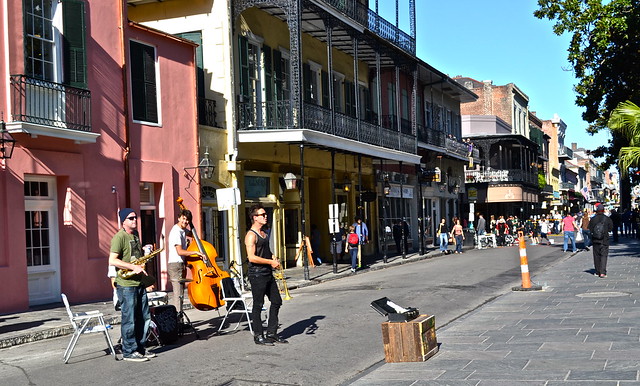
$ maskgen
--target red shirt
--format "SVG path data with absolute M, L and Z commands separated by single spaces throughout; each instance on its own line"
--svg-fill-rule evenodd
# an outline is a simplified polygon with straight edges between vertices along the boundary
M 573 224 L 574 224 L 575 220 L 571 215 L 568 215 L 562 219 L 563 225 L 563 231 L 575 231 L 575 228 Z

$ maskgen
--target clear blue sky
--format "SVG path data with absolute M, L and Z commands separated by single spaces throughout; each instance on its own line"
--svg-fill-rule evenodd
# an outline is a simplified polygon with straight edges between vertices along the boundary
M 576 80 L 567 59 L 567 51 L 570 35 L 558 36 L 553 33 L 551 21 L 534 18 L 533 13 L 537 8 L 537 0 L 416 0 L 416 19 L 417 57 L 452 77 L 459 75 L 470 77 L 480 81 L 492 80 L 495 85 L 514 83 L 529 97 L 529 107 L 541 119 L 551 119 L 556 112 L 567 125 L 565 147 L 576 141 L 581 148 L 592 149 L 606 143 L 609 137 L 608 131 L 591 136 L 585 132 L 587 123 L 582 120 L 582 108 L 575 105 L 575 94 L 573 90 Z M 395 0 L 379 0 L 379 13 L 386 19 L 395 25 Z M 410 33 L 408 0 L 399 0 L 399 19 L 401 30 Z M 370 0 L 370 8 L 375 10 L 375 0 Z

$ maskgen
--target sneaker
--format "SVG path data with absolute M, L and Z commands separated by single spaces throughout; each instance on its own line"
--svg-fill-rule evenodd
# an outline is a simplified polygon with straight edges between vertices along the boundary
M 141 362 L 149 361 L 149 358 L 146 357 L 138 352 L 134 352 L 128 356 L 124 356 L 123 359 L 124 361 Z
M 349 270 L 353 273 L 357 272 L 356 271 L 356 269 L 352 268 Z
M 150 350 L 145 350 L 147 351 L 143 354 L 142 355 L 147 358 L 156 358 L 157 356 L 157 354 Z
M 600 274 L 599 278 L 600 277 L 601 278 L 605 278 L 608 276 L 605 274 Z

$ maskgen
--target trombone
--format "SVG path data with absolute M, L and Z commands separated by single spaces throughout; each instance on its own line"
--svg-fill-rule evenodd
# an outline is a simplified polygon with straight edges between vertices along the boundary
M 292 299 L 289 292 L 286 282 L 285 274 L 283 269 L 282 264 L 280 264 L 279 269 L 275 272 L 273 274 L 276 280 L 280 281 L 282 283 L 281 285 L 282 289 L 279 290 L 282 294 L 284 291 L 284 300 L 288 300 Z

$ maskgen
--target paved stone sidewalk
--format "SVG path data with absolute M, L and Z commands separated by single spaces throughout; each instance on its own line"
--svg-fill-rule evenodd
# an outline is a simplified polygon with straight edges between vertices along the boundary
M 383 363 L 351 384 L 356 385 L 609 385 L 640 384 L 640 276 L 640 243 L 623 237 L 620 244 L 611 247 L 608 265 L 608 278 L 594 277 L 592 252 L 580 252 L 559 263 L 552 269 L 532 279 L 545 286 L 541 292 L 510 292 L 438 330 L 439 353 L 425 362 L 409 363 Z

